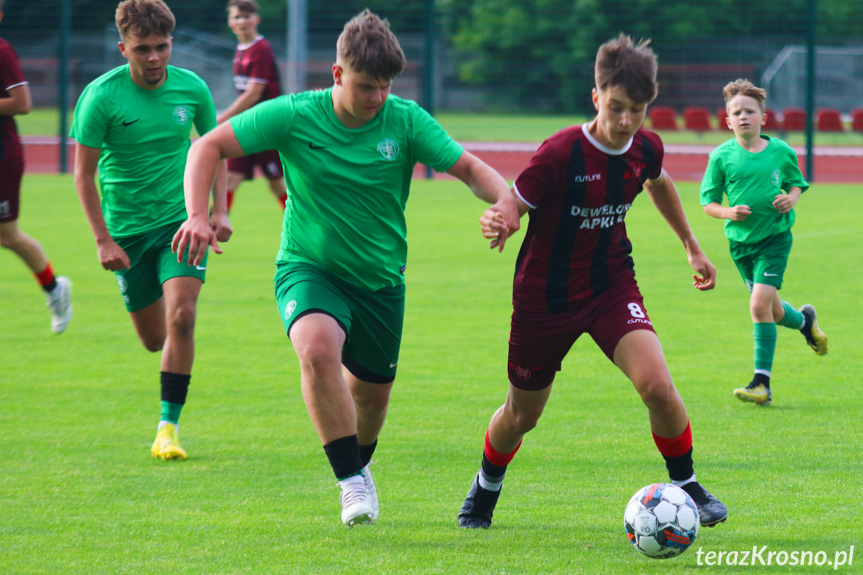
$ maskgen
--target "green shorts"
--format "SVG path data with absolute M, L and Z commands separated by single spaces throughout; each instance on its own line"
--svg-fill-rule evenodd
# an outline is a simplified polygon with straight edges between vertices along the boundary
M 178 263 L 176 254 L 171 251 L 172 238 L 183 222 L 178 221 L 139 235 L 117 238 L 116 242 L 126 253 L 130 260 L 130 268 L 114 272 L 128 312 L 138 311 L 158 301 L 163 295 L 162 285 L 166 280 L 176 277 L 196 277 L 204 283 L 208 252 L 198 266 L 191 266 L 186 263 Z
M 274 277 L 276 298 L 280 317 L 289 336 L 293 321 L 310 312 L 323 313 L 334 318 L 346 333 L 346 340 L 342 353 L 342 364 L 358 379 L 372 383 L 389 383 L 394 380 L 397 368 L 403 325 L 405 301 L 405 286 L 401 285 L 372 292 L 358 288 L 309 264 L 301 263 L 279 263 Z
M 769 285 L 781 289 L 785 272 L 793 241 L 791 231 L 789 230 L 783 233 L 772 236 L 756 244 L 746 244 L 730 241 L 730 251 L 732 258 L 746 285 L 747 289 L 751 292 L 755 283 Z

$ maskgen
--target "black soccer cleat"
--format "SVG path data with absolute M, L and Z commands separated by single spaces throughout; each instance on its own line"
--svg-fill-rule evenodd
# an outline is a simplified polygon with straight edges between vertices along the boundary
M 818 324 L 816 310 L 812 305 L 806 304 L 799 309 L 805 320 L 804 326 L 800 331 L 804 336 L 809 346 L 814 350 L 817 355 L 826 355 L 828 352 L 828 341 L 827 337 Z
M 496 491 L 487 490 L 481 487 L 478 482 L 479 472 L 478 472 L 472 483 L 468 494 L 458 514 L 458 523 L 460 527 L 473 529 L 484 528 L 489 528 L 491 525 L 493 512 L 500 494 L 500 490 Z
M 728 511 L 725 505 L 700 485 L 700 483 L 694 481 L 680 487 L 690 495 L 696 504 L 699 514 L 700 525 L 706 527 L 712 527 L 727 520 Z

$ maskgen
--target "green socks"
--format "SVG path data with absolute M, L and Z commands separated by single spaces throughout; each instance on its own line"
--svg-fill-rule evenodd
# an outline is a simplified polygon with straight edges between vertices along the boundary
M 804 318 L 801 312 L 794 308 L 787 302 L 783 301 L 782 305 L 784 312 L 783 318 L 775 324 L 788 328 L 798 330 L 802 329 L 804 325 Z
M 777 331 L 776 324 L 772 323 L 755 323 L 753 334 L 755 350 L 755 368 L 756 372 L 763 372 L 768 375 L 772 369 L 772 366 L 777 338 Z
M 184 405 L 169 402 L 162 399 L 161 404 L 161 412 L 160 421 L 167 421 L 177 425 Z

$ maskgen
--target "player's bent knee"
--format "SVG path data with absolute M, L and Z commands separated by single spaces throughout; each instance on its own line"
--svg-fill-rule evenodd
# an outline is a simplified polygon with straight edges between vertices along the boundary
M 676 399 L 677 392 L 673 384 L 670 380 L 662 378 L 648 380 L 635 384 L 644 404 L 650 408 L 658 408 L 668 404 Z

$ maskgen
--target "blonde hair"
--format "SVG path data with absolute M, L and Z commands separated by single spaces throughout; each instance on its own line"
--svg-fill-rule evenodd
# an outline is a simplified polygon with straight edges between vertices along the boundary
M 656 55 L 649 46 L 650 39 L 642 40 L 636 44 L 629 36 L 621 33 L 618 38 L 605 42 L 598 50 L 595 63 L 595 80 L 597 89 L 602 90 L 610 86 L 622 86 L 630 99 L 636 102 L 650 104 L 658 95 L 658 84 L 656 80 L 658 65 Z
M 728 83 L 723 89 L 723 96 L 727 105 L 735 96 L 742 95 L 750 97 L 754 99 L 758 102 L 760 109 L 763 114 L 766 110 L 766 102 L 767 92 L 763 88 L 759 88 L 749 81 L 744 79 L 739 79 Z
M 337 56 L 340 62 L 350 67 L 353 71 L 364 74 L 376 80 L 391 80 L 400 74 L 406 66 L 406 59 L 397 39 L 390 29 L 389 22 L 366 9 L 346 23 L 337 43 Z

